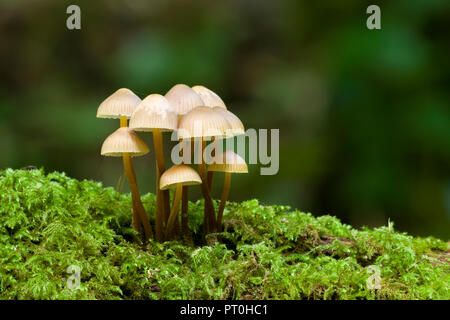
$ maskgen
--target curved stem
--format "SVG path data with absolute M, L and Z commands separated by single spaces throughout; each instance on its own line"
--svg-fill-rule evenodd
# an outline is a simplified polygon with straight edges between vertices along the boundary
M 164 213 L 164 211 L 162 207 L 163 203 L 162 204 L 161 198 L 163 197 L 162 192 L 159 187 L 160 177 L 160 172 L 158 168 L 158 166 L 156 166 L 156 205 L 155 226 L 155 237 L 156 241 L 161 242 L 163 239 L 163 224 L 165 220 Z
M 198 165 L 198 170 L 203 183 L 200 185 L 203 196 L 205 200 L 204 217 L 205 229 L 206 233 L 214 232 L 216 224 L 215 210 L 209 190 L 206 183 L 207 178 L 206 165 L 203 159 L 203 154 L 206 144 L 206 142 L 202 140 L 201 145 L 201 159 Z
M 133 195 L 132 197 L 132 227 L 137 231 L 140 236 L 142 236 L 142 228 L 141 221 Z M 125 116 L 120 116 L 120 127 L 127 127 L 128 125 L 127 117 Z M 127 170 L 125 164 L 125 154 L 121 157 L 123 158 L 124 168 L 125 174 L 127 174 Z M 135 237 L 134 236 L 135 241 L 140 243 L 140 240 L 139 240 Z
M 225 174 L 224 186 L 222 191 L 221 200 L 218 212 L 217 225 L 217 230 L 220 232 L 222 228 L 222 220 L 223 214 L 228 197 L 231 183 L 231 173 L 227 172 Z
M 163 237 L 163 222 L 166 221 L 166 216 L 168 217 L 170 208 L 169 201 L 168 197 L 166 197 L 164 191 L 160 190 L 159 186 L 159 182 L 160 176 L 164 173 L 165 169 L 165 164 L 163 150 L 162 132 L 156 128 L 152 130 L 153 134 L 153 138 L 156 160 L 156 198 L 156 212 L 155 223 L 156 241 L 162 241 Z
M 142 240 L 143 232 L 142 227 L 141 220 L 139 217 L 138 211 L 136 207 L 135 203 L 132 199 L 132 227 L 138 232 L 138 236 L 134 235 L 133 234 L 133 239 L 138 245 L 142 245 Z
M 136 177 L 133 164 L 129 153 L 123 153 L 123 160 L 125 171 L 130 188 L 132 196 L 132 200 L 138 215 L 144 227 L 145 235 L 145 244 L 149 238 L 153 236 L 151 227 L 140 197 L 138 189 Z
M 188 188 L 187 186 L 183 186 L 182 191 L 182 199 L 181 218 L 181 223 L 182 233 L 185 235 L 189 234 L 188 233 L 188 215 L 187 217 L 188 209 Z
M 212 189 L 212 187 L 213 179 L 214 171 L 208 171 L 207 174 L 207 184 L 208 188 L 211 192 Z
M 122 173 L 119 178 L 115 189 L 118 196 L 120 195 L 122 190 L 124 178 L 124 173 Z
M 173 203 L 172 210 L 169 217 L 166 230 L 166 240 L 170 240 L 172 237 L 176 219 L 178 218 L 179 206 L 181 200 L 182 192 L 182 184 L 178 183 L 176 186 Z
M 187 202 L 188 186 L 183 186 L 182 199 L 182 220 L 185 213 L 183 210 L 185 210 L 187 207 Z M 183 147 L 180 151 L 180 155 L 183 159 L 184 153 L 184 145 Z M 183 143 L 183 139 L 180 138 L 178 142 Z M 181 120 L 182 116 L 179 116 L 179 121 Z M 187 214 L 187 211 L 186 212 Z M 183 229 L 183 226 L 182 227 Z
M 188 193 L 189 187 L 187 186 L 183 186 L 182 191 L 182 196 L 181 221 L 181 230 L 183 234 L 187 234 L 188 232 L 188 227 L 187 222 L 188 222 L 187 218 L 188 206 Z M 183 156 L 184 148 L 180 150 L 180 155 Z M 180 142 L 182 142 L 182 139 L 180 139 Z M 192 142 L 188 142 L 189 144 Z
M 153 129 L 152 132 L 153 132 L 153 136 L 155 152 L 158 167 L 161 172 L 161 173 L 165 171 L 165 164 L 163 150 L 162 132 L 158 129 Z
M 170 195 L 169 190 L 164 190 L 162 191 L 163 203 L 162 205 L 163 209 L 164 217 L 164 221 L 167 223 L 169 217 L 170 211 Z M 162 174 L 161 172 L 160 174 Z
M 207 174 L 207 184 L 208 188 L 210 191 L 212 190 L 212 186 L 214 173 L 213 171 L 208 171 Z M 214 157 L 215 155 L 215 150 L 214 148 L 211 152 L 211 156 Z M 212 143 L 216 144 L 215 137 L 212 137 Z

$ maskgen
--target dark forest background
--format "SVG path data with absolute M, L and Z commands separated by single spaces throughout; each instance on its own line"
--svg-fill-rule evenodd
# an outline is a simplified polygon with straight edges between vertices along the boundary
M 249 175 L 234 175 L 230 200 L 257 198 L 264 204 L 285 204 L 316 215 L 330 214 L 356 226 L 386 226 L 389 217 L 398 229 L 417 235 L 433 235 L 450 239 L 450 32 L 450 2 L 446 0 L 346 1 L 325 0 L 313 1 L 264 1 L 260 0 L 232 1 L 24 1 L 0 0 L 0 168 L 35 165 L 49 171 L 63 171 L 73 177 L 99 180 L 114 187 L 122 171 L 121 159 L 100 157 L 100 148 L 103 141 L 118 125 L 118 121 L 97 119 L 96 112 L 99 103 L 118 88 L 127 86 L 142 98 L 151 93 L 165 93 L 175 84 L 204 85 L 218 93 L 232 111 L 240 117 L 247 128 L 280 128 L 280 170 L 276 176 L 259 176 L 259 166 L 251 166 Z M 154 157 L 147 156 L 135 160 L 141 192 L 154 191 Z M 381 6 L 382 29 L 370 31 L 366 27 L 366 9 L 371 3 Z M 81 8 L 81 30 L 71 31 L 66 28 L 66 7 L 77 3 Z M 215 194 L 217 198 L 222 178 L 217 175 Z M 151 135 L 142 133 L 143 138 L 151 145 Z M 193 191 L 192 200 L 200 194 Z

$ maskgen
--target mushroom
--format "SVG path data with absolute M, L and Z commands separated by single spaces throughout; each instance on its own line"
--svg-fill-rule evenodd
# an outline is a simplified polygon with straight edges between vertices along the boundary
M 215 107 L 219 107 L 224 109 L 228 109 L 223 101 L 216 93 L 209 89 L 203 86 L 199 85 L 195 86 L 191 88 L 200 96 L 204 103 L 204 106 L 211 107 L 211 108 Z
M 102 146 L 101 153 L 104 156 L 109 156 L 122 157 L 124 168 L 131 191 L 133 208 L 133 228 L 140 233 L 140 223 L 142 223 L 144 227 L 145 237 L 145 244 L 151 236 L 152 238 L 152 230 L 139 194 L 135 172 L 131 157 L 146 155 L 149 151 L 148 146 L 137 135 L 134 131 L 127 127 L 121 127 L 107 137 Z
M 106 118 L 115 119 L 119 118 L 121 127 L 127 127 L 127 119 L 130 118 L 133 112 L 137 106 L 142 100 L 129 89 L 125 88 L 119 89 L 103 101 L 100 105 L 97 111 L 97 118 Z
M 226 131 L 226 137 L 228 138 L 233 137 L 239 135 L 245 134 L 245 129 L 240 119 L 234 114 L 230 111 L 221 107 L 213 107 L 214 111 L 220 114 L 228 121 L 230 125 L 230 129 Z M 214 171 L 209 171 L 208 169 L 207 178 L 207 185 L 210 190 L 211 190 L 213 181 L 213 177 Z
M 231 182 L 231 173 L 248 173 L 248 168 L 246 163 L 244 159 L 237 154 L 231 151 L 226 151 L 221 154 L 215 157 L 213 162 L 208 166 L 208 172 L 225 172 L 224 184 L 221 197 L 221 201 L 219 207 L 217 219 L 217 229 L 220 233 L 222 225 L 222 219 L 224 210 L 229 193 Z
M 213 108 L 205 107 L 196 107 L 188 113 L 179 121 L 178 130 L 178 134 L 181 139 L 186 140 L 199 139 L 201 143 L 201 154 L 198 165 L 199 174 L 203 182 L 206 182 L 207 176 L 206 165 L 203 159 L 204 150 L 206 143 L 205 138 L 209 138 L 213 137 L 218 138 L 222 138 L 226 136 L 226 132 L 231 128 L 227 120 L 219 113 L 215 112 Z M 216 224 L 215 209 L 210 194 L 209 189 L 205 183 L 201 185 L 202 194 L 205 199 L 205 214 L 204 221 L 206 233 L 213 232 Z
M 165 97 L 170 103 L 178 114 L 178 122 L 187 113 L 196 107 L 205 105 L 202 98 L 192 89 L 188 86 L 184 84 L 176 84 L 166 93 Z M 187 224 L 188 196 L 188 186 L 183 187 L 182 206 L 182 210 L 181 221 L 183 232 L 188 233 Z M 178 227 L 178 221 L 176 221 L 176 227 Z
M 128 127 L 127 119 L 130 118 L 133 112 L 137 106 L 142 100 L 129 89 L 125 88 L 121 88 L 116 91 L 108 97 L 102 102 L 98 108 L 97 113 L 97 118 L 120 119 L 120 127 Z M 137 228 L 136 231 L 140 232 L 141 221 L 137 212 L 135 206 L 133 206 L 133 225 Z
M 166 232 L 166 240 L 171 239 L 173 235 L 174 227 L 178 217 L 179 207 L 182 195 L 182 190 L 183 186 L 202 184 L 202 180 L 196 171 L 190 167 L 183 164 L 173 166 L 162 174 L 160 180 L 160 190 L 166 190 L 175 187 L 174 197 L 173 202 L 172 208 L 167 225 Z
M 152 132 L 157 165 L 156 176 L 156 192 L 157 196 L 155 225 L 156 241 L 163 241 L 163 223 L 169 216 L 170 207 L 169 202 L 169 191 L 163 192 L 159 187 L 160 176 L 165 172 L 165 164 L 163 150 L 163 145 L 162 132 L 173 131 L 177 129 L 178 118 L 177 114 L 169 102 L 164 96 L 157 94 L 151 94 L 144 99 L 137 107 L 133 113 L 130 120 L 130 128 L 136 131 L 143 131 Z
M 230 137 L 245 134 L 245 130 L 244 126 L 239 118 L 229 110 L 219 107 L 214 107 L 213 110 L 218 113 L 222 115 L 229 123 L 230 124 L 230 128 L 227 132 L 227 137 Z
M 204 103 L 201 97 L 192 89 L 188 86 L 184 84 L 177 84 L 170 89 L 166 94 L 165 97 L 170 103 L 178 114 L 178 115 L 182 116 L 184 115 L 193 109 L 199 106 L 204 106 Z

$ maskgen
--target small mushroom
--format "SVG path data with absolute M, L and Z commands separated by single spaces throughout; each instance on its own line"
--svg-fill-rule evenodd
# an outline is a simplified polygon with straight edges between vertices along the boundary
M 245 134 L 245 130 L 244 126 L 239 118 L 234 114 L 230 111 L 221 107 L 214 107 L 213 110 L 218 113 L 222 115 L 229 123 L 230 124 L 230 128 L 226 133 L 226 137 L 229 138 L 239 135 Z M 207 185 L 210 190 L 211 190 L 213 181 L 213 176 L 214 172 L 212 171 L 208 171 L 207 178 Z
M 222 191 L 221 200 L 219 207 L 217 221 L 217 230 L 221 232 L 222 223 L 222 219 L 224 210 L 229 193 L 231 182 L 231 173 L 248 173 L 248 168 L 246 163 L 244 159 L 237 154 L 231 151 L 225 151 L 220 155 L 216 156 L 213 161 L 208 167 L 208 171 L 217 172 L 225 172 L 224 186 Z
M 222 115 L 229 123 L 230 124 L 230 128 L 227 132 L 227 137 L 231 137 L 239 135 L 245 134 L 245 129 L 243 124 L 239 118 L 229 110 L 219 107 L 214 107 L 213 110 L 218 113 Z
M 166 93 L 165 97 L 173 107 L 179 116 L 184 115 L 193 109 L 200 106 L 204 106 L 204 103 L 201 97 L 192 89 L 188 86 L 184 84 L 178 84 L 174 86 Z
M 142 100 L 129 89 L 125 88 L 121 88 L 116 91 L 104 100 L 99 106 L 97 110 L 97 118 L 116 119 L 120 119 L 120 127 L 128 127 L 127 119 L 131 117 L 132 114 L 137 106 Z M 140 232 L 142 223 L 134 205 L 133 206 L 133 224 L 138 232 Z
M 100 105 L 97 111 L 97 118 L 120 119 L 121 127 L 127 126 L 127 119 L 131 117 L 132 114 L 137 106 L 142 100 L 129 89 L 125 88 L 119 89 L 103 101 Z
M 178 217 L 179 207 L 182 195 L 182 187 L 192 185 L 202 184 L 202 180 L 196 171 L 190 167 L 184 164 L 180 164 L 172 167 L 166 171 L 161 175 L 160 184 L 160 190 L 166 190 L 175 187 L 175 190 L 172 208 L 167 225 L 166 232 L 166 240 L 172 239 L 175 223 Z
M 196 107 L 188 113 L 179 121 L 178 128 L 178 134 L 181 139 L 188 140 L 199 139 L 201 143 L 200 156 L 198 167 L 200 176 L 204 182 L 207 181 L 207 176 L 206 165 L 203 159 L 203 155 L 206 144 L 205 138 L 209 138 L 213 137 L 218 138 L 222 138 L 226 137 L 226 132 L 231 128 L 229 123 L 221 114 L 214 112 L 213 108 L 205 107 Z M 205 182 L 201 186 L 202 193 L 205 200 L 205 229 L 206 233 L 213 232 L 215 228 L 216 224 L 215 209 L 211 198 L 209 189 Z
M 130 122 L 130 128 L 136 131 L 143 131 L 152 132 L 157 165 L 156 176 L 156 195 L 157 193 L 155 228 L 157 241 L 162 241 L 163 233 L 163 222 L 169 218 L 170 208 L 168 191 L 161 191 L 159 187 L 159 180 L 161 175 L 165 170 L 165 163 L 164 158 L 162 132 L 167 132 L 177 130 L 178 115 L 165 97 L 158 94 L 151 94 L 144 99 L 137 107 L 133 113 Z
M 191 88 L 200 96 L 204 103 L 204 106 L 213 108 L 214 107 L 219 107 L 224 109 L 228 109 L 227 108 L 225 104 L 221 98 L 216 93 L 209 89 L 203 86 L 199 85 L 195 86 Z
M 212 108 L 202 106 L 195 108 L 183 116 L 178 125 L 178 135 L 182 140 L 195 139 L 202 139 L 214 137 L 219 138 L 225 138 L 227 131 L 231 129 L 230 123 L 228 121 L 223 115 L 218 113 Z
M 151 236 L 152 238 L 152 230 L 138 191 L 137 181 L 131 157 L 146 155 L 149 151 L 148 146 L 137 135 L 134 131 L 127 127 L 121 127 L 107 137 L 102 146 L 101 153 L 104 156 L 122 157 L 124 168 L 131 191 L 133 208 L 133 228 L 140 233 L 140 223 L 142 223 L 144 227 L 145 237 L 145 244 Z

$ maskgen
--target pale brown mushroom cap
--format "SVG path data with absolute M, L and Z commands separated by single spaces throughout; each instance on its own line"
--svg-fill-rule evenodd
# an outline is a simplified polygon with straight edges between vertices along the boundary
M 101 151 L 101 155 L 108 156 L 112 156 L 121 157 L 123 153 L 129 153 L 132 157 L 144 155 L 149 152 L 149 148 L 145 143 L 134 131 L 127 127 L 121 127 L 113 133 L 106 138 L 102 146 Z
M 178 119 L 178 115 L 167 99 L 163 96 L 158 94 L 151 94 L 144 99 L 137 107 L 133 113 L 130 120 L 129 127 L 136 131 L 151 131 L 154 129 L 159 129 L 162 131 L 173 131 L 177 129 Z
M 227 109 L 226 105 L 220 97 L 220 96 L 211 90 L 203 86 L 199 85 L 193 87 L 192 88 L 202 99 L 204 103 L 204 106 L 211 107 L 211 108 L 215 107 L 219 107 L 225 109 Z
M 227 137 L 228 137 L 245 134 L 245 129 L 243 124 L 239 118 L 234 114 L 230 111 L 222 108 L 220 107 L 214 107 L 213 110 L 218 113 L 222 115 L 229 123 L 230 124 L 230 128 L 227 132 Z
M 183 164 L 178 164 L 180 165 L 175 165 L 170 168 L 163 173 L 160 178 L 160 189 L 165 190 L 175 186 L 178 184 L 181 184 L 186 186 L 191 185 L 197 185 L 203 183 L 198 173 L 192 168 L 188 166 Z
M 178 114 L 179 115 L 183 115 L 187 113 L 191 110 L 195 108 L 200 106 L 204 106 L 204 103 L 200 96 L 191 88 L 189 86 L 182 84 L 177 84 L 170 89 L 166 94 L 165 97 L 169 102 Z
M 217 137 L 219 138 L 226 137 L 227 130 L 232 129 L 226 118 L 219 113 L 215 112 L 213 108 L 205 107 L 198 107 L 183 116 L 178 125 L 178 137 L 182 139 Z
M 208 171 L 222 172 L 235 173 L 248 173 L 248 167 L 244 159 L 237 154 L 232 151 L 227 150 L 221 154 L 216 156 L 213 161 L 208 167 Z
M 130 118 L 133 112 L 141 101 L 141 99 L 130 90 L 126 88 L 119 89 L 103 101 L 100 105 L 97 111 L 97 118 L 107 118 L 116 119 L 122 116 L 127 116 L 125 117 Z

